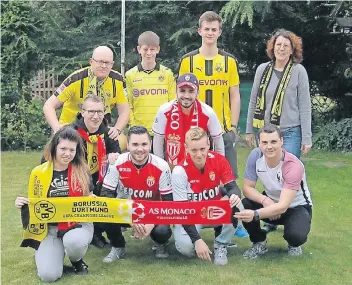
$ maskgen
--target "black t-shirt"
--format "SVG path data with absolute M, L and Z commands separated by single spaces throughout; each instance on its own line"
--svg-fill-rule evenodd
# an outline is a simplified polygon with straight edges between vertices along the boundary
M 53 177 L 51 182 L 50 185 L 48 193 L 48 197 L 68 197 L 69 195 L 68 175 L 68 169 L 67 169 L 63 171 L 58 171 L 54 170 L 53 173 Z

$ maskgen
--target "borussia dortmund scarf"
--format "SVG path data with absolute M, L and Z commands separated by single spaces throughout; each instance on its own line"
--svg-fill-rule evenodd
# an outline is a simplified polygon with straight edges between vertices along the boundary
M 52 181 L 53 173 L 53 162 L 46 162 L 33 169 L 30 178 L 28 190 L 28 198 L 34 198 L 47 199 L 48 190 Z M 27 224 L 23 223 L 25 229 L 24 234 L 24 239 L 21 245 L 23 247 L 32 247 L 38 249 L 41 241 L 46 237 L 48 232 L 48 228 L 46 223 L 35 223 Z M 69 195 L 71 197 L 82 196 L 82 191 L 77 191 L 80 189 L 79 185 L 75 185 L 73 188 L 71 178 L 72 168 L 69 164 L 68 173 Z M 62 237 L 68 230 L 81 226 L 74 222 L 66 221 L 68 222 L 58 223 L 58 237 Z M 48 210 L 38 208 L 35 212 L 39 212 L 42 210 Z M 26 212 L 26 208 L 24 205 L 22 213 Z M 50 211 L 44 214 L 49 215 Z M 24 218 L 25 214 L 21 216 Z
M 196 100 L 191 108 L 191 112 L 187 117 L 183 114 L 181 105 L 176 99 L 169 112 L 165 114 L 167 119 L 165 134 L 166 148 L 166 159 L 169 163 L 171 167 L 175 166 L 183 160 L 185 156 L 185 151 L 184 147 L 185 139 L 185 135 L 188 130 L 193 127 L 200 127 L 207 131 L 207 123 L 201 110 L 202 110 L 200 102 Z
M 232 213 L 235 208 L 231 209 L 228 200 L 216 200 L 192 202 L 158 201 L 138 200 L 120 199 L 100 197 L 73 197 L 71 198 L 48 198 L 42 199 L 32 198 L 29 205 L 30 221 L 32 223 L 66 222 L 73 219 L 79 222 L 91 222 L 152 224 L 220 224 L 230 224 L 232 220 Z
M 78 127 L 78 132 L 81 137 L 86 141 L 87 147 L 87 160 L 91 175 L 98 171 L 99 175 L 98 182 L 102 182 L 105 174 L 106 166 L 106 148 L 104 140 L 104 134 L 98 135 L 90 135 L 84 130 Z
M 107 77 L 104 79 L 100 81 L 97 78 L 94 74 L 91 68 L 89 68 L 88 71 L 88 79 L 89 81 L 88 94 L 91 93 L 98 96 L 102 97 L 104 103 L 105 109 L 105 113 L 111 113 L 111 107 L 110 109 L 109 99 L 103 87 L 103 86 L 107 79 Z
M 270 124 L 273 124 L 279 127 L 280 126 L 280 122 L 282 110 L 283 100 L 285 93 L 287 87 L 290 80 L 293 68 L 293 63 L 291 58 L 284 68 L 283 75 L 279 82 L 274 95 L 270 113 Z M 272 74 L 275 61 L 271 61 L 266 67 L 262 75 L 256 101 L 256 106 L 254 114 L 253 125 L 256 128 L 260 128 L 264 126 L 264 122 L 266 106 L 266 93 Z

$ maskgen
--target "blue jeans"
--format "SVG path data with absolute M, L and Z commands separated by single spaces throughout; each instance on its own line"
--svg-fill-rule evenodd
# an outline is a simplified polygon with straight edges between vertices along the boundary
M 291 127 L 280 131 L 283 138 L 283 149 L 284 149 L 294 155 L 298 158 L 300 159 L 301 151 L 301 141 L 302 137 L 301 133 L 301 129 L 301 126 Z M 256 141 L 257 146 L 259 146 L 258 137 L 258 129 L 254 129 L 254 130 Z

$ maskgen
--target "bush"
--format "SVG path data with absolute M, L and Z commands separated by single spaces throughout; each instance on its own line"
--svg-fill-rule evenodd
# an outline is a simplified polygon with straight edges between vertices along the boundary
M 50 134 L 50 128 L 45 119 L 42 108 L 43 108 L 43 103 L 37 99 L 32 99 L 29 101 L 22 99 L 16 104 L 5 104 L 2 106 L 1 119 L 1 150 L 29 150 L 27 149 L 35 150 L 42 149 L 46 143 Z
M 352 152 L 352 118 L 345 118 L 340 121 L 336 122 L 335 120 L 327 124 L 318 127 L 318 131 L 314 137 L 313 143 L 316 148 L 320 149 L 333 151 Z

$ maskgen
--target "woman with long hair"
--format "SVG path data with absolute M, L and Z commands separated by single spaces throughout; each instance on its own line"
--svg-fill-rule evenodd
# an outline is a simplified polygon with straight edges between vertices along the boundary
M 30 176 L 28 192 L 28 197 L 16 197 L 15 206 L 23 210 L 27 207 L 30 202 L 29 198 L 42 198 L 90 196 L 90 179 L 89 172 L 81 139 L 77 131 L 71 127 L 66 126 L 57 131 L 52 137 L 46 146 L 44 151 L 44 155 L 47 161 L 33 169 Z M 45 282 L 54 282 L 62 276 L 64 265 L 64 258 L 66 253 L 68 256 L 76 273 L 83 275 L 88 273 L 88 267 L 82 259 L 85 255 L 93 235 L 93 223 L 77 223 L 73 221 L 69 223 L 33 224 L 26 225 L 22 247 L 31 247 L 35 249 L 35 259 L 38 275 L 41 280 Z

